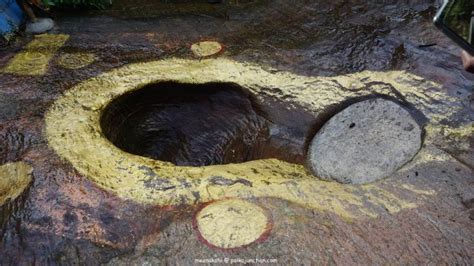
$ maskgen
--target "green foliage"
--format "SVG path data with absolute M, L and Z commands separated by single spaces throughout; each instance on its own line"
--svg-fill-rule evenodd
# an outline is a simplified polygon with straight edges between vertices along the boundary
M 90 7 L 94 8 L 103 9 L 112 4 L 112 0 L 45 0 L 41 1 L 47 6 L 52 7 Z

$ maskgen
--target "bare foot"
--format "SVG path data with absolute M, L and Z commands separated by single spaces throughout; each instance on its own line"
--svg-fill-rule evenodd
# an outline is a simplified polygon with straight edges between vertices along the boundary
M 465 51 L 462 51 L 461 58 L 462 56 L 463 65 L 465 70 L 469 72 L 474 73 L 474 56 L 471 55 Z

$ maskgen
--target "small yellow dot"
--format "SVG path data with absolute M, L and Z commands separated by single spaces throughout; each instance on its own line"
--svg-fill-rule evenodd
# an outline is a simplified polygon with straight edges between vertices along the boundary
M 260 238 L 270 230 L 270 224 L 264 209 L 255 204 L 239 199 L 229 199 L 212 203 L 201 210 L 196 217 L 197 228 L 202 238 L 210 244 L 217 247 L 226 249 L 242 247 L 252 243 Z
M 218 53 L 223 49 L 222 45 L 218 42 L 214 41 L 203 41 L 193 44 L 191 47 L 191 51 L 193 52 L 195 56 L 200 57 L 206 57 L 214 55 Z

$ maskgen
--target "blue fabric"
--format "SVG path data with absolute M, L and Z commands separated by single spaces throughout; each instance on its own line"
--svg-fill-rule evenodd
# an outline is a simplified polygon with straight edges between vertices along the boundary
M 15 0 L 0 0 L 0 35 L 6 38 L 10 38 L 15 31 L 17 31 L 24 18 L 23 12 Z

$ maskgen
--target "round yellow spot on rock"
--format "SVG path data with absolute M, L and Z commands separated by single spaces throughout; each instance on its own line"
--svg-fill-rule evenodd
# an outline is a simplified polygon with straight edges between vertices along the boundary
M 63 67 L 69 69 L 79 69 L 91 64 L 92 63 L 96 60 L 96 56 L 94 54 L 90 53 L 65 53 L 60 56 L 58 60 L 58 64 Z
M 31 176 L 32 168 L 27 164 L 23 162 L 18 162 L 14 163 L 10 163 L 0 166 L 0 206 L 1 206 L 10 200 L 13 200 L 20 196 L 30 183 L 32 179 Z
M 221 44 L 215 41 L 203 41 L 194 44 L 190 47 L 195 56 L 200 57 L 206 57 L 214 55 L 220 52 L 223 48 Z
M 197 228 L 202 238 L 210 244 L 216 247 L 228 249 L 241 247 L 252 243 L 265 235 L 270 228 L 269 222 L 264 210 L 257 205 L 240 199 L 231 199 L 216 202 L 209 205 L 202 209 L 196 217 Z

